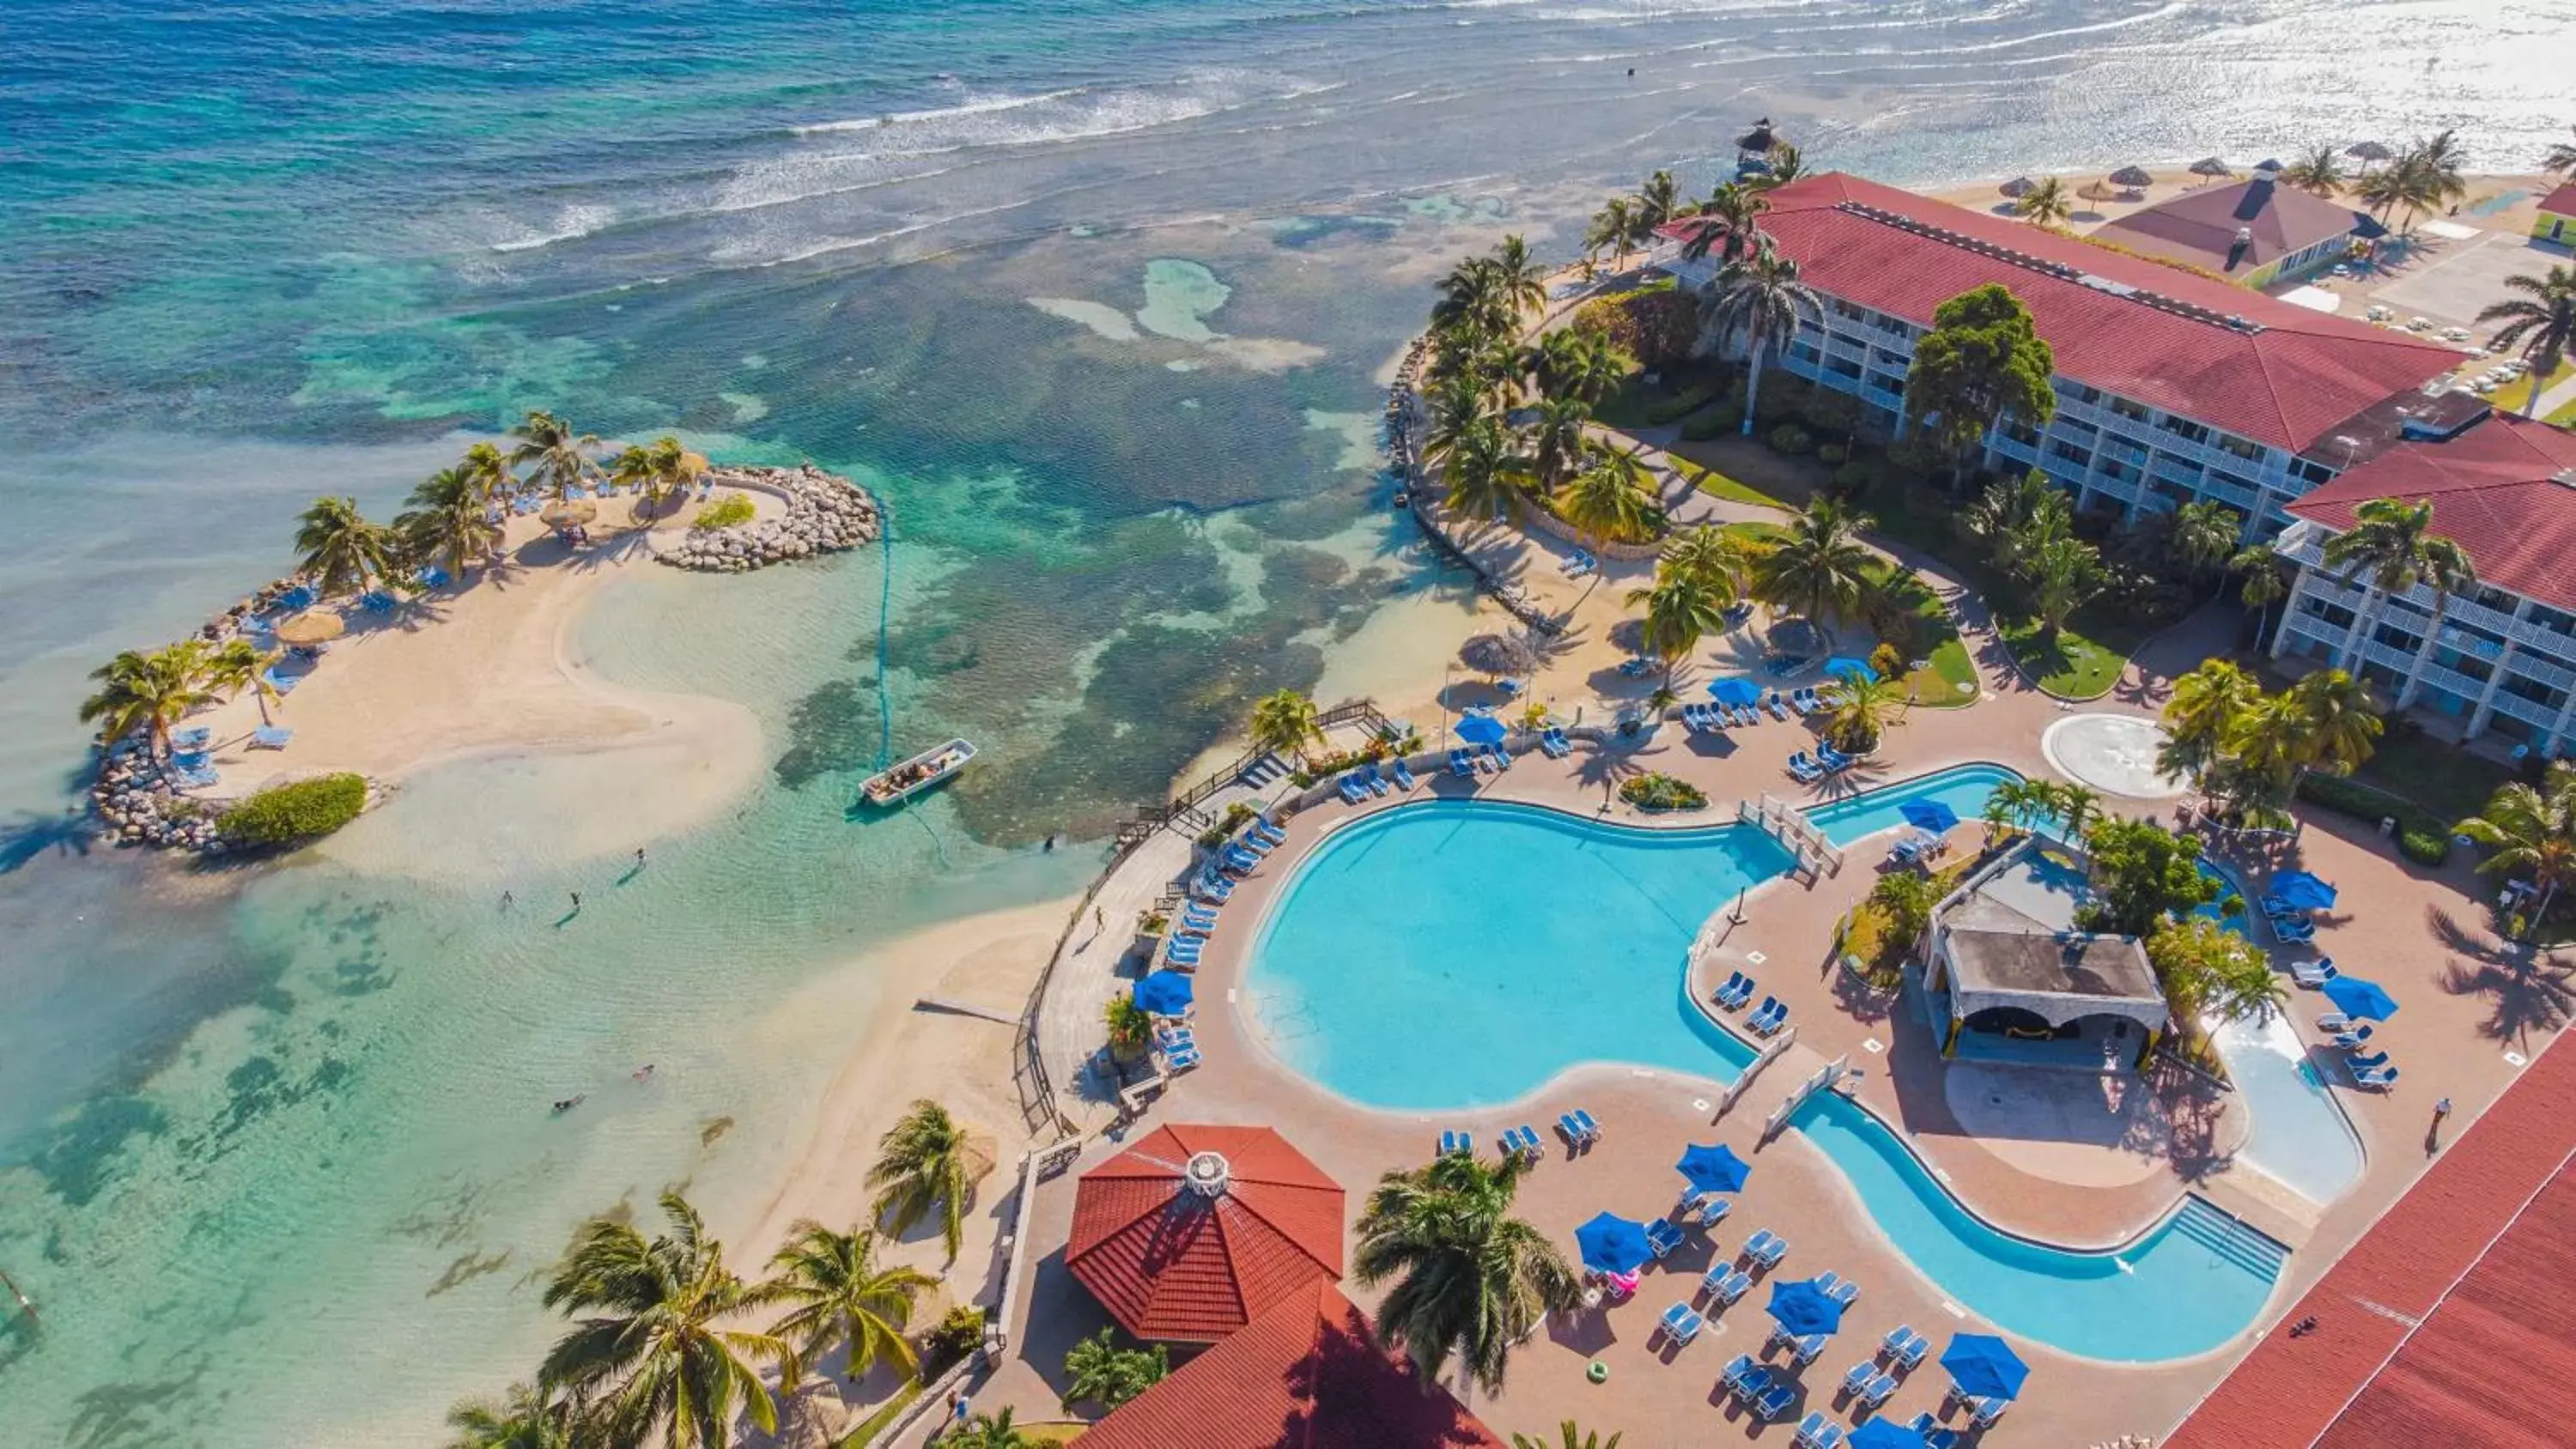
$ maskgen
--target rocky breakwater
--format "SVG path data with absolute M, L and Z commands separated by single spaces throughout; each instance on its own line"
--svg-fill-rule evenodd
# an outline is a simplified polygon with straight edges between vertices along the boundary
M 213 855 L 231 848 L 215 824 L 223 804 L 171 792 L 162 769 L 149 758 L 140 740 L 126 740 L 109 751 L 92 786 L 91 799 L 101 833 L 120 846 L 153 847 Z
M 876 540 L 883 525 L 879 507 L 866 491 L 848 480 L 806 464 L 796 468 L 720 468 L 709 474 L 707 481 L 785 497 L 785 513 L 767 519 L 723 528 L 692 527 L 678 544 L 662 549 L 657 556 L 671 566 L 714 572 L 741 572 L 780 562 L 854 548 Z

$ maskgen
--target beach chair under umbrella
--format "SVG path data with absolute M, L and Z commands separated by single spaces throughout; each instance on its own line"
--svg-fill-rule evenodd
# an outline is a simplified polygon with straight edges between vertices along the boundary
M 346 632 L 346 620 L 337 613 L 309 611 L 290 618 L 277 626 L 275 636 L 279 642 L 293 646 L 308 647 L 339 638 Z
M 1676 1167 L 1696 1192 L 1732 1193 L 1740 1191 L 1749 1177 L 1750 1166 L 1723 1144 L 1703 1146 L 1694 1144 L 1687 1147 Z
M 2006 1342 L 1994 1335 L 1963 1333 L 1955 1335 L 1938 1361 L 1962 1395 L 1973 1398 L 2014 1399 L 2025 1381 L 2030 1370 Z
M 1457 737 L 1469 744 L 1480 746 L 1498 744 L 1508 735 L 1507 725 L 1491 714 L 1469 714 L 1462 717 L 1456 727 Z
M 1767 1311 L 1785 1332 L 1799 1338 L 1838 1332 L 1844 1309 L 1843 1303 L 1829 1294 L 1815 1280 L 1793 1280 L 1773 1283 Z
M 1605 1273 L 1620 1274 L 1634 1273 L 1652 1257 L 1652 1248 L 1642 1223 L 1604 1211 L 1574 1230 L 1580 1258 L 1586 1268 Z
M 1708 687 L 1708 693 L 1721 704 L 1737 707 L 1747 707 L 1760 703 L 1764 690 L 1752 680 L 1739 677 L 1729 677 L 1714 681 Z
M 2382 1020 L 2394 1015 L 2399 1009 L 2398 1003 L 2384 988 L 2364 978 L 2339 974 L 2323 984 L 2322 992 L 2347 1018 Z

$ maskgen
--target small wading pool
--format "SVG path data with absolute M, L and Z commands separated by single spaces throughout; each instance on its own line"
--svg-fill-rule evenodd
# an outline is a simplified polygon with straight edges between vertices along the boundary
M 1753 1054 L 1686 1000 L 1683 963 L 1696 930 L 1741 890 L 1786 871 L 1790 860 L 1772 839 L 1747 827 L 1649 831 L 1501 801 L 1425 800 L 1356 820 L 1318 844 L 1264 919 L 1245 977 L 1242 1006 L 1253 1028 L 1291 1067 L 1363 1107 L 1419 1112 L 1489 1106 L 1521 1098 L 1579 1062 L 1633 1063 L 1731 1082 Z M 2253 1322 L 2280 1271 L 2281 1249 L 2194 1201 L 2119 1253 L 2066 1252 L 2001 1233 L 1960 1206 L 1888 1128 L 1851 1103 L 1829 1095 L 1802 1108 L 1794 1125 L 1839 1166 L 1860 1203 L 1899 1250 L 1950 1297 L 2000 1326 L 2076 1354 L 2117 1362 L 2185 1358 L 2221 1346 Z M 1995 784 L 2018 777 L 1999 766 L 1968 766 L 1823 806 L 1812 814 L 1834 840 L 1851 841 L 1893 825 L 1904 802 L 1935 797 L 1973 818 Z

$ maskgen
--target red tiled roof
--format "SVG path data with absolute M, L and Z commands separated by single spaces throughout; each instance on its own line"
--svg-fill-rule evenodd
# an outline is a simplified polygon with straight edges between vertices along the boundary
M 2009 219 L 1953 206 L 1842 173 L 1825 173 L 1772 190 L 1761 227 L 1800 266 L 1804 280 L 1823 291 L 1927 327 L 1941 302 L 1986 282 L 2002 283 L 2025 303 L 2064 375 L 2295 453 L 2391 394 L 2414 390 L 2460 363 L 2459 353 L 2400 333 L 2334 317 Z M 2183 304 L 2200 315 L 2086 284 L 2087 277 Z M 1667 225 L 1666 235 L 1688 235 L 1688 220 Z M 2230 315 L 2260 326 L 2242 330 L 2225 324 Z
M 2092 235 L 2150 254 L 2225 273 L 2232 255 L 2239 269 L 2248 271 L 2338 236 L 2381 235 L 2383 230 L 2365 214 L 2310 193 L 2259 178 L 2224 186 L 2196 188 L 2104 223 Z M 2240 228 L 2251 234 L 2242 256 L 2235 253 L 2235 239 Z
M 2565 216 L 2576 216 L 2576 181 L 2559 186 L 2538 203 L 2538 210 Z
M 2432 500 L 2434 531 L 2466 547 L 2480 579 L 2559 608 L 2576 611 L 2576 469 L 2576 433 L 2501 412 L 2446 441 L 2408 443 L 2397 446 L 2290 503 L 2288 512 L 2340 531 L 2353 525 L 2359 504 L 2375 499 Z
M 2453 1449 L 2569 1442 L 2576 1409 L 2576 1124 L 2576 1050 L 2561 1046 L 2545 1053 L 2284 1316 L 2288 1324 L 2313 1316 L 2316 1331 L 2296 1338 L 2277 1326 L 2164 1442 L 2164 1449 L 2239 1449 L 2248 1445 L 2357 1449 L 2423 1445 Z
M 1343 1189 L 1312 1162 L 1267 1128 L 1176 1124 L 1163 1126 L 1084 1174 L 1078 1186 L 1065 1266 L 1122 1325 L 1141 1339 L 1213 1343 L 1296 1291 L 1340 1279 L 1343 1266 Z M 1183 1170 L 1194 1155 L 1210 1151 L 1224 1156 L 1229 1173 L 1225 1190 L 1212 1198 L 1187 1185 Z
M 1084 1449 L 1473 1449 L 1506 1449 L 1502 1442 L 1443 1389 L 1423 1386 L 1406 1363 L 1376 1346 L 1367 1317 L 1329 1283 L 1318 1283 L 1282 1301 L 1245 1328 L 1183 1365 L 1159 1384 L 1104 1418 L 1082 1435 Z

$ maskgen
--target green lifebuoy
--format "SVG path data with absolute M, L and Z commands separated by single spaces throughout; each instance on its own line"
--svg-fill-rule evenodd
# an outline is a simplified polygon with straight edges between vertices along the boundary
M 1586 1371 L 1588 1380 L 1596 1385 L 1605 1382 L 1609 1373 L 1608 1366 L 1600 1360 L 1594 1360 L 1589 1365 Z

